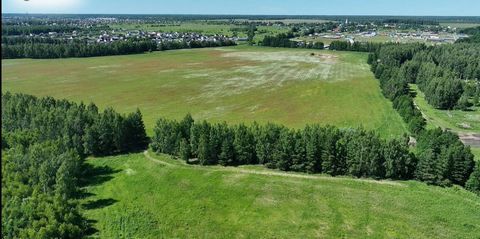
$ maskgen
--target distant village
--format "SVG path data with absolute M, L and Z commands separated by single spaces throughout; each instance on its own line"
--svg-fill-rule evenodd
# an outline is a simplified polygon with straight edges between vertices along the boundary
M 150 23 L 149 21 L 143 20 L 124 19 L 105 17 L 99 17 L 95 18 L 88 18 L 70 19 L 68 25 L 82 30 L 77 30 L 65 32 L 53 32 L 34 34 L 30 34 L 30 37 L 35 37 L 68 40 L 79 40 L 84 41 L 90 44 L 99 43 L 110 43 L 118 41 L 125 41 L 129 39 L 150 39 L 158 44 L 169 42 L 184 42 L 189 43 L 193 41 L 197 42 L 242 41 L 248 41 L 247 37 L 230 36 L 217 34 L 213 35 L 207 35 L 195 32 L 172 32 L 150 31 L 137 30 L 133 29 L 117 31 L 113 29 L 89 30 L 93 29 L 97 26 L 106 26 L 113 24 L 125 23 L 130 24 Z M 449 43 L 453 43 L 459 39 L 468 37 L 468 35 L 457 33 L 456 29 L 448 26 L 438 26 L 435 30 L 427 29 L 402 29 L 402 25 L 392 24 L 360 23 L 352 22 L 347 19 L 345 21 L 339 22 L 335 22 L 335 27 L 327 31 L 317 32 L 306 34 L 301 38 L 292 39 L 300 46 L 314 43 L 309 41 L 321 41 L 330 42 L 334 40 L 341 40 L 350 42 L 352 44 L 357 41 L 388 42 L 398 43 L 417 42 L 421 42 L 434 44 Z M 266 26 L 273 26 L 290 28 L 303 25 L 300 23 L 284 23 L 280 21 L 266 21 L 262 22 L 255 22 L 255 24 Z M 322 23 L 310 24 L 302 29 L 314 28 Z M 6 17 L 2 19 L 9 22 L 16 19 Z M 176 24 L 176 22 L 165 22 L 161 24 Z M 234 22 L 238 24 L 249 24 L 245 22 Z M 52 22 L 51 25 L 56 25 L 56 22 Z M 328 44 L 325 44 L 325 48 L 328 48 Z M 158 22 L 151 21 L 152 24 Z
M 58 39 L 79 40 L 85 40 L 89 43 L 111 43 L 117 41 L 124 41 L 130 39 L 150 39 L 158 43 L 158 44 L 166 42 L 185 42 L 189 43 L 193 41 L 198 42 L 214 42 L 230 40 L 235 41 L 241 41 L 246 39 L 215 34 L 216 35 L 204 35 L 199 33 L 165 32 L 147 32 L 138 30 L 130 31 L 126 33 L 116 33 L 114 29 L 110 31 L 103 31 L 97 35 L 81 33 L 77 31 L 73 31 L 70 33 L 49 32 L 48 34 L 41 33 L 37 35 L 30 34 L 31 37 L 49 37 Z

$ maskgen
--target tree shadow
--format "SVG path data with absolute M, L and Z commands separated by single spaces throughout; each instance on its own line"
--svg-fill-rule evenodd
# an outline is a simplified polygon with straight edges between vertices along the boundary
M 116 170 L 110 167 L 106 166 L 94 166 L 89 164 L 85 164 L 80 182 L 80 186 L 84 187 L 87 186 L 93 186 L 102 184 L 112 179 L 113 179 L 112 173 L 113 174 L 120 172 L 122 170 Z
M 87 210 L 99 209 L 102 208 L 112 205 L 117 202 L 118 202 L 118 200 L 110 198 L 106 199 L 101 199 L 90 201 L 84 204 L 83 203 L 83 208 Z
M 91 219 L 87 219 L 86 221 L 88 226 L 87 227 L 85 231 L 85 234 L 86 238 L 91 238 L 88 236 L 92 236 L 98 232 L 100 231 L 94 227 L 92 226 L 99 221 Z
M 96 166 L 86 163 L 83 166 L 81 176 L 79 182 L 81 189 L 77 194 L 77 198 L 85 200 L 92 197 L 96 195 L 96 194 L 87 191 L 87 187 L 92 186 L 100 185 L 104 183 L 109 181 L 114 178 L 113 174 L 120 172 L 122 170 L 114 169 L 108 166 Z M 91 210 L 104 208 L 112 205 L 119 201 L 110 197 L 106 199 L 89 200 L 81 205 L 84 210 Z M 94 227 L 96 220 L 87 219 L 87 227 L 85 233 L 86 237 L 94 236 L 99 230 Z

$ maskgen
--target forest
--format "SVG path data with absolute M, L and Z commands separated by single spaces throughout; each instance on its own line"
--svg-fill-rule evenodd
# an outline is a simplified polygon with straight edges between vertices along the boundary
M 74 103 L 64 100 L 56 100 L 50 97 L 40 98 L 22 94 L 8 93 L 2 94 L 2 203 L 2 238 L 79 238 L 85 235 L 90 226 L 82 215 L 79 200 L 82 194 L 80 187 L 89 172 L 83 163 L 85 158 L 90 155 L 100 156 L 139 151 L 146 148 L 148 141 L 140 110 L 124 116 L 109 108 L 100 113 L 94 104 L 87 105 Z

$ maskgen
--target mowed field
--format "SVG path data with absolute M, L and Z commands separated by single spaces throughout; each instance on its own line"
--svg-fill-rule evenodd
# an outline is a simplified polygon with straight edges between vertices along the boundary
M 184 165 L 166 156 L 143 155 L 144 153 L 102 158 L 92 158 L 87 161 L 99 174 L 91 177 L 90 185 L 85 188 L 91 196 L 83 200 L 87 218 L 93 221 L 97 231 L 92 236 L 96 238 L 477 238 L 480 233 L 480 198 L 471 193 L 457 187 L 445 188 L 430 186 L 418 182 L 380 181 L 288 173 L 269 170 L 255 166 L 232 168 Z
M 357 127 L 361 125 L 368 129 L 374 129 L 386 137 L 399 136 L 407 130 L 400 116 L 393 110 L 390 102 L 384 98 L 366 62 L 367 55 L 362 53 L 266 48 L 239 46 L 226 48 L 182 50 L 149 53 L 136 55 L 45 60 L 26 59 L 2 60 L 2 91 L 20 92 L 40 96 L 50 96 L 88 103 L 93 102 L 102 108 L 110 106 L 121 112 L 132 112 L 138 107 L 142 111 L 148 132 L 151 133 L 155 122 L 159 117 L 179 119 L 189 112 L 198 120 L 225 121 L 231 123 L 254 122 L 276 122 L 292 127 L 301 127 L 309 123 L 331 124 L 341 127 Z

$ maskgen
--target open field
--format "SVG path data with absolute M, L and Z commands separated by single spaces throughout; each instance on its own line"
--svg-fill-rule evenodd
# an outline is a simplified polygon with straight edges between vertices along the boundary
M 94 227 L 99 231 L 93 236 L 101 238 L 156 238 L 160 235 L 165 238 L 474 238 L 480 234 L 480 199 L 463 189 L 435 187 L 416 182 L 373 181 L 289 173 L 273 171 L 254 166 L 235 168 L 187 166 L 163 156 L 155 156 L 153 160 L 140 153 L 114 157 L 88 159 L 88 163 L 103 173 L 91 179 L 92 185 L 85 189 L 93 195 L 84 200 L 87 218 L 97 221 Z M 158 159 L 167 165 L 153 161 Z
M 2 90 L 88 102 L 93 101 L 102 108 L 110 106 L 121 112 L 132 112 L 136 107 L 141 108 L 149 134 L 159 116 L 180 119 L 190 111 L 195 118 L 236 123 L 257 121 L 261 123 L 276 122 L 292 127 L 302 127 L 308 123 L 332 124 L 341 127 L 356 127 L 362 125 L 368 129 L 376 129 L 382 135 L 388 137 L 400 135 L 407 131 L 403 121 L 393 109 L 390 102 L 383 97 L 366 61 L 367 55 L 362 53 L 317 51 L 294 49 L 282 49 L 240 46 L 227 48 L 182 50 L 133 55 L 89 58 L 44 60 L 21 59 L 15 60 L 2 60 Z M 311 56 L 310 52 L 315 52 L 315 56 Z

